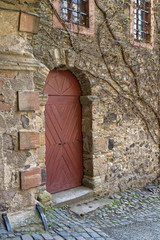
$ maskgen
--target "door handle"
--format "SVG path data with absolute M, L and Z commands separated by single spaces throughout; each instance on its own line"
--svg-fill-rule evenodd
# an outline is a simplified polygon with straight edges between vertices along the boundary
M 58 145 L 63 145 L 67 143 L 65 142 L 63 143 L 58 143 Z

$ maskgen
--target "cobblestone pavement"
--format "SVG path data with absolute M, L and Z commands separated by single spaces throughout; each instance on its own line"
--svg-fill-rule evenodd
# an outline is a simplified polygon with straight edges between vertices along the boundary
M 143 231 L 145 231 L 144 226 L 151 226 L 151 223 L 155 225 L 160 226 L 160 186 L 153 186 L 146 190 L 142 190 L 136 189 L 113 195 L 109 197 L 114 199 L 112 205 L 106 206 L 102 209 L 98 209 L 94 211 L 83 216 L 78 216 L 71 212 L 69 208 L 65 207 L 57 209 L 48 209 L 46 213 L 47 220 L 49 228 L 49 232 L 33 233 L 8 233 L 2 228 L 0 228 L 0 239 L 7 240 L 11 239 L 14 240 L 83 240 L 93 240 L 91 239 L 100 240 L 115 240 L 113 239 L 119 240 L 123 239 L 126 240 L 139 240 L 143 239 L 133 235 L 132 232 L 126 230 L 131 226 L 134 225 L 136 232 L 137 226 L 140 232 L 143 224 Z M 154 235 L 153 231 L 150 236 L 146 234 L 143 238 L 145 240 L 160 240 L 160 228 Z M 108 232 L 110 235 L 109 237 Z

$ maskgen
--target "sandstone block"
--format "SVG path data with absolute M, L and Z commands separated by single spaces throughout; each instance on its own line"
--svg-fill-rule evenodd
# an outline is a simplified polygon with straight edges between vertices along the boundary
M 98 138 L 94 138 L 93 141 L 93 151 L 96 152 L 100 152 L 98 151 L 105 152 L 106 152 L 107 148 L 107 140 L 103 137 L 96 137 Z
M 109 126 L 109 129 L 113 130 L 118 126 L 115 124 L 113 124 Z
M 40 106 L 45 106 L 46 103 L 48 99 L 48 94 L 40 94 L 39 98 L 40 100 Z
M 40 167 L 36 167 L 34 168 L 20 171 L 21 179 L 21 189 L 26 190 L 31 188 L 36 187 L 41 185 L 41 171 Z
M 20 18 L 19 31 L 34 33 L 38 33 L 39 27 L 39 21 L 40 19 L 38 15 L 29 14 L 27 13 L 21 12 Z
M 46 183 L 46 168 L 42 168 L 44 169 L 41 169 L 41 181 L 42 183 Z
M 90 118 L 84 118 L 86 119 L 82 119 L 82 132 L 88 132 L 90 130 L 91 132 L 92 126 L 92 122 Z
M 29 126 L 29 119 L 27 115 L 22 115 L 21 118 L 23 128 L 28 128 Z
M 0 102 L 0 111 L 10 111 L 11 107 L 9 104 L 2 102 Z
M 6 122 L 4 118 L 5 117 L 0 116 L 0 131 L 1 133 L 6 131 Z M 1 147 L 1 149 L 2 149 L 2 148 Z
M 44 145 L 42 146 L 38 149 L 38 162 L 40 162 L 44 161 L 45 157 L 45 153 L 46 147 Z
M 44 192 L 43 190 L 43 192 L 39 194 L 38 199 L 42 204 L 46 204 L 44 203 L 51 201 L 51 194 L 49 193 L 45 190 Z
M 10 71 L 4 70 L 6 71 L 0 70 L 0 77 L 5 78 L 10 78 L 8 79 L 13 78 L 11 79 L 15 78 L 16 74 L 17 76 L 17 71 Z M 0 80 L 1 83 L 2 81 L 1 85 L 2 84 L 3 87 L 3 82 L 4 81 Z
M 1 79 L 0 81 L 0 90 L 2 90 L 3 85 L 3 81 Z
M 40 143 L 39 132 L 32 131 L 29 131 L 25 132 L 19 132 L 19 146 L 20 150 L 31 149 L 38 148 L 40 147 Z
M 3 101 L 4 99 L 3 95 L 0 94 L 0 101 Z
M 91 159 L 84 162 L 84 174 L 88 176 L 92 176 L 93 174 L 93 160 Z
M 4 150 L 13 150 L 14 146 L 13 145 L 13 141 L 12 136 L 11 136 L 7 134 L 3 134 L 3 136 L 4 148 L 3 146 Z
M 92 152 L 92 141 L 91 136 L 85 136 L 83 139 L 83 150 L 84 152 L 88 152 L 88 153 Z
M 39 94 L 38 92 L 28 91 L 19 91 L 18 94 L 18 102 L 19 110 L 22 111 L 32 111 L 39 110 Z
M 16 211 L 8 213 L 8 217 L 13 231 L 20 232 L 41 232 L 44 228 L 43 224 L 38 212 L 35 207 L 31 208 L 26 208 L 22 211 Z M 26 236 L 28 236 L 24 239 L 30 240 L 30 238 L 27 237 L 29 236 L 27 233 L 27 235 L 23 235 L 23 237 Z M 17 240 L 22 239 L 18 236 L 13 239 Z M 36 237 L 35 239 L 37 239 Z M 40 239 L 39 237 L 38 239 Z M 32 239 L 33 240 L 33 237 Z
M 45 145 L 45 132 L 41 132 L 40 135 L 40 144 L 41 146 Z

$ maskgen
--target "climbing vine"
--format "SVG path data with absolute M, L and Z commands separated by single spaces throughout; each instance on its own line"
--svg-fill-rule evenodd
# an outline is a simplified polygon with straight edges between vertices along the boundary
M 159 102 L 159 47 L 159 42 L 157 40 L 155 49 L 151 50 L 135 46 L 131 43 L 129 34 L 128 33 L 130 29 L 130 22 L 131 20 L 129 15 L 130 1 L 121 0 L 117 1 L 94 0 L 96 8 L 96 11 L 100 11 L 101 18 L 98 22 L 95 35 L 96 43 L 102 60 L 106 68 L 108 75 L 104 77 L 92 74 L 93 77 L 98 77 L 102 82 L 106 82 L 112 89 L 121 101 L 116 104 L 124 105 L 128 104 L 128 112 L 131 108 L 134 114 L 138 115 L 145 125 L 146 128 L 154 143 L 159 144 L 160 142 L 160 125 Z M 70 31 L 64 21 L 56 10 L 52 1 L 48 0 L 54 12 L 67 34 L 70 42 L 70 46 L 75 52 L 81 56 L 83 51 L 82 49 L 78 49 L 77 44 L 79 40 L 79 34 L 75 35 Z M 155 33 L 158 37 L 160 31 L 158 27 L 158 21 L 159 3 L 157 3 L 154 8 L 155 22 Z M 118 71 L 122 73 L 118 77 Z M 126 81 L 122 80 L 125 75 Z M 124 13 L 128 11 L 128 16 Z M 91 74 L 91 72 L 86 72 L 86 74 Z

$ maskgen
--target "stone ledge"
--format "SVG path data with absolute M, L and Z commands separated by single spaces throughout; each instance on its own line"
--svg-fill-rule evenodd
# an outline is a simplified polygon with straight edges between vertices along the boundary
M 34 71 L 38 68 L 40 67 L 40 63 L 31 55 L 25 55 L 19 54 L 16 52 L 0 52 L 0 70 L 21 70 Z

